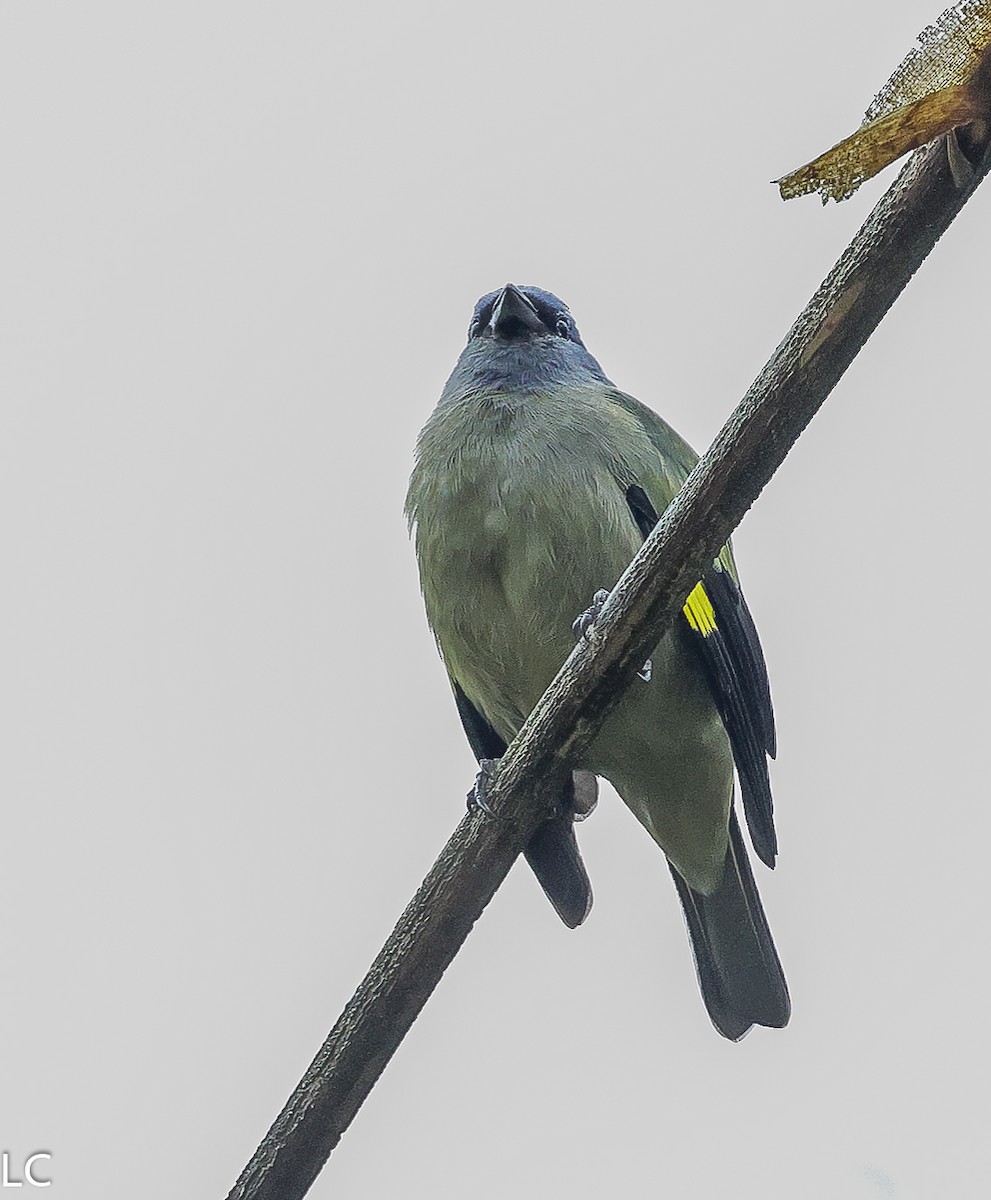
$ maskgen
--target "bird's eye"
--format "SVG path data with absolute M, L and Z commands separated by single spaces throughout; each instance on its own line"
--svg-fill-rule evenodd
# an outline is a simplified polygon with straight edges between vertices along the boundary
M 565 316 L 559 316 L 554 327 L 557 335 L 566 339 L 570 337 L 570 322 Z

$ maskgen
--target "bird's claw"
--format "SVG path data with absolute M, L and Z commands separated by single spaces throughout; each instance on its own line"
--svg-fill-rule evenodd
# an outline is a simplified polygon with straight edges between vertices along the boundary
M 609 592 L 604 589 L 599 589 L 594 593 L 591 605 L 578 616 L 571 626 L 576 637 L 589 639 L 595 624 L 599 617 L 605 602 L 608 598 Z
M 571 626 L 576 637 L 591 640 L 594 632 L 594 627 L 601 614 L 602 609 L 610 593 L 604 589 L 600 589 L 593 594 L 592 604 L 578 616 Z M 638 673 L 638 678 L 645 682 L 650 682 L 652 671 L 651 659 L 648 659 Z
M 496 759 L 481 759 L 479 763 L 479 770 L 473 787 L 467 795 L 467 806 L 469 811 L 478 809 L 491 818 L 497 815 L 487 802 L 486 795 L 490 781 L 500 760 Z

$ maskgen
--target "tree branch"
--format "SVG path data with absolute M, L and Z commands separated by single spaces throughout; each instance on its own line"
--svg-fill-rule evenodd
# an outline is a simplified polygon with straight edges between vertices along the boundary
M 945 137 L 916 153 L 889 189 L 685 483 L 609 597 L 590 642 L 581 640 L 508 750 L 486 793 L 497 819 L 473 812 L 462 820 L 295 1091 L 231 1191 L 228 1200 L 298 1200 L 307 1190 L 526 842 L 558 799 L 564 779 L 665 631 L 674 622 L 687 595 L 910 278 L 990 168 L 989 140 L 979 141 L 960 130 L 952 172 Z M 977 164 L 961 187 L 967 164 Z

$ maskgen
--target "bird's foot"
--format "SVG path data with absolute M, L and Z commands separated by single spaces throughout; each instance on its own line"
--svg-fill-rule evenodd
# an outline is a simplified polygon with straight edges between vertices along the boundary
M 572 629 L 576 636 L 591 641 L 594 636 L 594 628 L 609 594 L 606 590 L 602 589 L 595 592 L 591 605 L 579 615 L 577 619 L 573 622 Z M 650 682 L 652 671 L 652 662 L 648 659 L 638 673 L 638 678 L 645 682 Z
M 591 605 L 578 616 L 571 626 L 576 637 L 591 640 L 595 624 L 601 614 L 602 609 L 609 595 L 608 591 L 603 588 L 594 593 Z
M 473 787 L 467 795 L 467 807 L 470 812 L 477 809 L 490 817 L 496 817 L 495 813 L 487 801 L 487 793 L 491 779 L 500 761 L 499 759 L 481 759 L 479 763 L 479 770 Z

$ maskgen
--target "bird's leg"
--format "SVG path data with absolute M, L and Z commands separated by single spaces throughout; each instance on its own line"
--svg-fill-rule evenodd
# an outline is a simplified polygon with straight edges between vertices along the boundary
M 598 779 L 592 772 L 577 770 L 572 773 L 570 785 L 566 788 L 564 803 L 548 814 L 547 819 L 552 820 L 568 815 L 575 821 L 583 821 L 594 811 L 598 802 Z M 501 759 L 481 759 L 479 763 L 479 769 L 474 786 L 467 795 L 467 807 L 470 812 L 477 809 L 491 817 L 498 816 L 488 803 L 486 794 L 492 777 Z
M 591 605 L 578 616 L 571 626 L 576 637 L 583 638 L 591 642 L 594 638 L 594 628 L 609 594 L 607 590 L 601 589 L 594 593 Z M 650 682 L 652 671 L 652 665 L 649 658 L 638 673 L 638 678 L 645 682 Z
M 600 589 L 594 593 L 591 605 L 578 616 L 571 626 L 576 637 L 592 640 L 594 626 L 600 615 L 603 606 L 609 595 L 608 590 Z
M 490 817 L 496 817 L 495 813 L 487 802 L 486 795 L 491 779 L 501 759 L 492 759 L 480 759 L 479 764 L 479 770 L 473 787 L 467 795 L 467 807 L 470 812 L 477 809 Z

